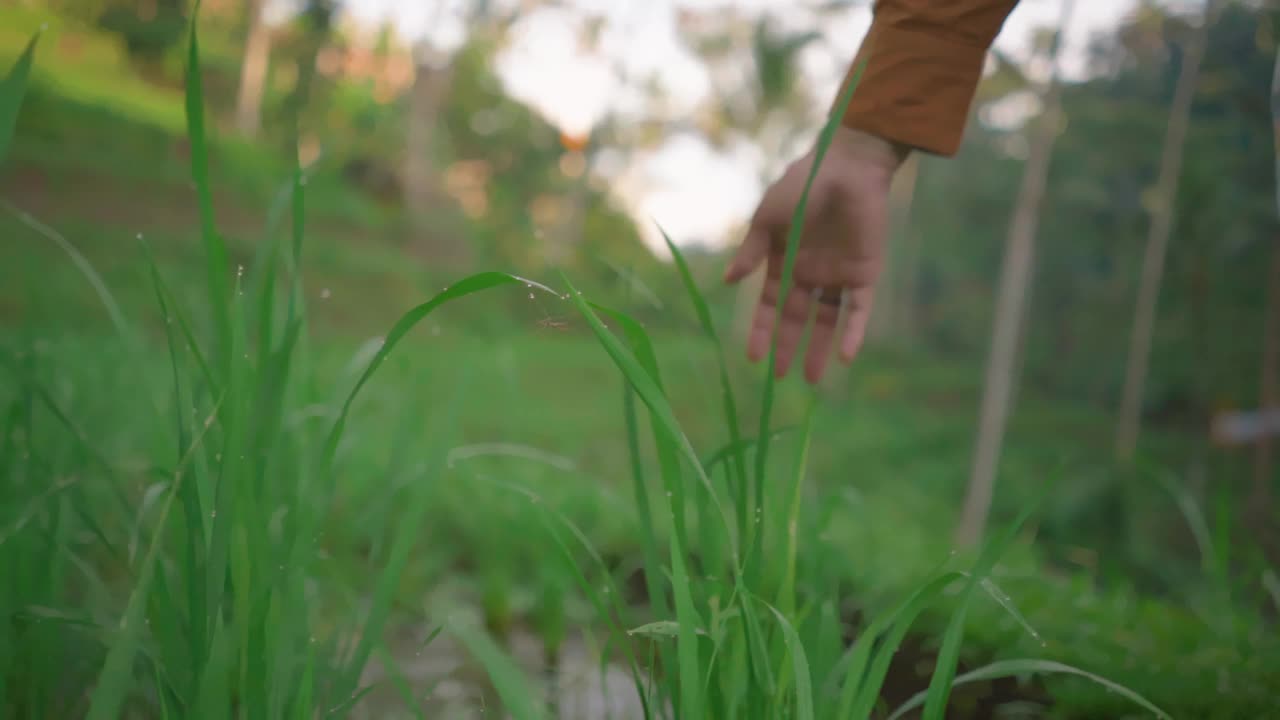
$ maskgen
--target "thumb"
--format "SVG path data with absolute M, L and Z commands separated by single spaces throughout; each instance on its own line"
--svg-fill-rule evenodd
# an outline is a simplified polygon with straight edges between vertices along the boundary
M 744 240 L 727 267 L 724 276 L 724 281 L 731 284 L 736 283 L 751 273 L 766 257 L 769 247 L 769 235 L 759 224 L 753 222 Z

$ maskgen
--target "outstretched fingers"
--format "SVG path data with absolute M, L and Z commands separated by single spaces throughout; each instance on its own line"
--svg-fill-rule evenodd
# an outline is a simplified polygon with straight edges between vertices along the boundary
M 840 357 L 843 362 L 848 363 L 852 361 L 860 350 L 864 342 L 871 313 L 873 296 L 873 288 L 869 284 L 851 289 L 847 294 L 847 308 L 840 345 Z
M 816 302 L 815 319 L 806 356 L 804 370 L 806 381 L 815 384 L 820 381 L 829 363 L 835 341 L 841 309 L 841 300 L 842 290 L 825 290 Z

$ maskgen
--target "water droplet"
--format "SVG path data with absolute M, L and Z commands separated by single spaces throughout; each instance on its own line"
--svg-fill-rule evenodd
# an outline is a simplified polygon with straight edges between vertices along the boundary
M 136 234 L 136 239 L 138 240 L 142 240 L 144 236 L 143 237 L 143 233 L 140 232 Z
M 210 516 L 211 518 L 215 518 L 217 517 L 217 513 L 216 509 L 212 511 Z
M 242 264 L 237 266 L 237 277 L 238 279 L 243 277 L 244 271 L 244 267 Z
M 222 458 L 222 457 L 221 453 L 216 453 L 215 456 L 215 461 L 220 462 Z
M 331 296 L 331 292 L 329 288 L 323 288 L 320 294 L 320 298 L 323 300 L 329 299 Z
M 532 288 L 532 284 L 530 283 L 525 283 L 527 289 L 528 288 Z
M 536 299 L 535 298 L 533 293 L 529 293 L 528 297 L 529 297 L 530 300 Z
M 673 497 L 673 493 L 671 491 L 667 491 L 666 494 L 668 498 L 669 498 Z

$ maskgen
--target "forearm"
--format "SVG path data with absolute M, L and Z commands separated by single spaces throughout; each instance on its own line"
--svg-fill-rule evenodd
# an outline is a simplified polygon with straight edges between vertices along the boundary
M 864 40 L 846 81 L 846 87 L 861 65 L 861 77 L 841 122 L 847 127 L 876 135 L 899 145 L 945 156 L 953 155 L 959 147 L 977 84 L 981 76 L 986 54 L 1017 0 L 877 0 L 871 29 Z

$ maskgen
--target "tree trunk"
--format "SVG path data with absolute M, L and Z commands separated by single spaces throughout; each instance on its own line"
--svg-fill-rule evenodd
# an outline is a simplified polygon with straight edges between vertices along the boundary
M 1263 341 L 1264 347 L 1260 377 L 1260 408 L 1264 413 L 1280 407 L 1280 383 L 1277 376 L 1280 371 L 1280 237 L 1273 239 L 1271 267 L 1267 293 L 1268 298 L 1263 331 Z M 1273 443 L 1269 434 L 1265 434 L 1258 441 L 1256 448 L 1255 471 L 1250 499 L 1250 508 L 1261 518 L 1267 518 L 1271 503 L 1271 486 L 1274 481 Z
M 1155 193 L 1155 203 L 1141 271 L 1136 312 L 1131 338 L 1116 436 L 1116 453 L 1121 460 L 1130 460 L 1135 453 L 1139 434 L 1144 393 L 1157 304 L 1173 219 L 1173 211 L 1190 117 L 1190 110 L 1208 37 L 1209 27 L 1222 0 L 1210 0 L 1201 21 L 1186 47 L 1169 117 Z
M 403 167 L 404 205 L 418 249 L 429 259 L 448 269 L 462 268 L 471 260 L 469 247 L 458 240 L 462 233 L 455 232 L 455 209 L 441 182 L 441 160 L 438 156 L 436 139 L 441 111 L 451 78 L 452 69 L 450 65 L 418 62 L 410 94 L 410 106 Z
M 247 0 L 246 9 L 248 20 L 248 31 L 240 75 L 235 115 L 236 128 L 243 135 L 253 137 L 259 132 L 261 121 L 261 110 L 270 58 L 271 42 L 270 31 L 263 18 L 264 0 Z
M 1261 411 L 1265 412 L 1280 407 L 1280 308 L 1280 237 L 1273 238 L 1271 272 L 1268 286 L 1263 341 L 1264 348 L 1260 378 Z M 1270 511 L 1272 486 L 1274 479 L 1273 444 L 1269 436 L 1263 436 L 1256 447 L 1255 470 L 1250 506 L 1256 510 L 1260 518 L 1268 518 Z M 1277 56 L 1271 91 L 1271 106 L 1273 119 L 1276 166 L 1277 212 L 1280 212 L 1280 56 Z
M 900 288 L 896 305 L 893 334 L 901 344 L 906 345 L 914 338 L 916 317 L 916 300 L 919 284 L 922 238 L 918 228 L 912 225 L 911 214 L 918 183 L 920 158 L 914 157 L 908 161 L 909 167 L 905 167 L 901 170 L 909 173 L 909 191 L 903 205 L 898 233 L 901 259 Z
M 913 154 L 903 165 L 895 175 L 890 194 L 889 208 L 891 227 L 888 237 L 888 247 L 884 248 L 886 264 L 879 280 L 868 330 L 870 339 L 875 342 L 893 341 L 902 338 L 902 317 L 909 307 L 911 299 L 906 296 L 907 281 L 918 255 L 907 239 L 910 211 L 914 197 L 919 162 L 919 158 Z
M 1053 71 L 1042 94 L 1044 111 L 1033 123 L 1030 135 L 1028 156 L 1007 238 L 1006 249 L 1001 271 L 991 347 L 987 365 L 971 475 L 956 535 L 958 545 L 971 546 L 979 541 L 984 531 L 992 499 L 1014 379 L 1014 367 L 1038 225 L 1040 208 L 1045 192 L 1053 145 L 1062 127 L 1058 73 L 1062 46 L 1060 30 L 1053 48 Z M 1063 0 L 1059 28 L 1068 27 L 1074 0 Z

